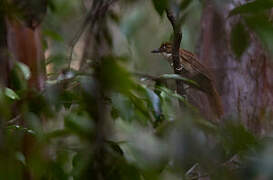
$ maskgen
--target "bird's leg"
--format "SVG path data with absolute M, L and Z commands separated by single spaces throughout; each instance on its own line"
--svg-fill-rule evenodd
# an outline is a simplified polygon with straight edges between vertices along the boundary
M 181 67 L 176 68 L 176 70 L 181 71 L 182 71 L 184 67 L 181 63 L 180 66 Z

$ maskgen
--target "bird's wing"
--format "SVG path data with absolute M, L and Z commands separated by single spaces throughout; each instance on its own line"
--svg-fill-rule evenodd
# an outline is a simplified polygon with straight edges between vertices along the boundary
M 183 49 L 183 50 L 180 51 L 180 56 L 183 58 L 181 59 L 189 63 L 195 71 L 200 73 L 204 75 L 209 79 L 211 80 L 213 79 L 212 76 L 211 72 L 209 71 L 207 67 L 206 67 L 198 61 L 198 60 L 197 56 L 192 53 L 188 51 Z

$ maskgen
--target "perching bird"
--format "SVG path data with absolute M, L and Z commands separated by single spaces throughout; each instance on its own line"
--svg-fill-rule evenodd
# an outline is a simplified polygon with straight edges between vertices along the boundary
M 210 104 L 211 105 L 213 110 L 219 118 L 223 115 L 223 110 L 222 106 L 221 99 L 214 85 L 213 79 L 211 74 L 209 70 L 203 65 L 199 62 L 197 56 L 192 53 L 186 50 L 182 49 L 179 50 L 180 62 L 180 66 L 178 70 L 181 72 L 181 75 L 193 80 L 200 86 L 196 87 L 198 86 L 193 87 L 198 89 L 204 92 L 208 95 L 208 99 Z M 163 43 L 160 47 L 160 48 L 152 51 L 152 53 L 159 53 L 165 57 L 171 65 L 172 67 L 173 65 L 172 52 L 172 44 L 170 43 Z

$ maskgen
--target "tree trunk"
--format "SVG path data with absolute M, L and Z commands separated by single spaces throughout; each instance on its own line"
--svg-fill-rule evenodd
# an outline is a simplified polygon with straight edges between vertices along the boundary
M 272 119 L 273 101 L 273 68 L 272 61 L 258 39 L 251 31 L 251 42 L 249 47 L 240 58 L 236 58 L 232 52 L 230 46 L 231 30 L 233 25 L 239 20 L 237 16 L 228 18 L 228 14 L 231 9 L 230 7 L 235 7 L 234 4 L 228 3 L 216 4 L 216 1 L 206 0 L 202 17 L 202 31 L 200 41 L 200 60 L 209 67 L 216 70 L 214 74 L 220 94 L 222 98 L 225 114 L 225 118 L 232 117 L 236 117 L 255 133 L 260 134 L 266 132 L 267 129 L 272 129 L 272 125 L 266 120 Z M 206 105 L 199 104 L 205 112 L 207 107 Z

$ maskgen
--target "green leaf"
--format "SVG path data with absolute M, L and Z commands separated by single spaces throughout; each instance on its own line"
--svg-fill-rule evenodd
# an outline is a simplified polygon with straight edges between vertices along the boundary
M 231 45 L 233 52 L 237 55 L 235 56 L 240 57 L 247 48 L 249 44 L 249 35 L 247 31 L 245 29 L 244 25 L 241 23 L 237 23 L 233 28 L 231 34 Z
M 241 153 L 248 150 L 251 147 L 257 145 L 257 138 L 241 124 L 239 124 L 234 122 L 230 122 L 230 121 L 223 124 L 222 128 L 219 129 L 220 134 L 221 142 L 227 154 L 234 154 Z
M 269 9 L 273 8 L 273 1 L 271 0 L 255 0 L 257 1 L 250 2 L 233 9 L 229 14 L 229 17 L 235 15 L 239 14 L 252 13 L 257 13 L 266 10 L 271 10 Z
M 133 104 L 128 97 L 123 95 L 119 93 L 113 93 L 112 97 L 111 98 L 112 103 L 114 108 L 115 108 L 116 112 L 122 119 L 127 121 L 131 121 L 135 119 L 136 119 L 135 114 L 135 109 Z
M 125 17 L 122 21 L 120 26 L 121 30 L 121 31 L 129 40 L 133 38 L 136 33 L 140 31 L 138 30 L 141 29 L 145 24 L 147 19 L 146 18 L 147 16 L 144 10 L 137 10 L 135 11 L 134 11 L 129 15 Z
M 192 1 L 193 0 L 183 0 L 180 5 L 180 10 L 184 10 L 185 9 L 189 6 Z
M 11 125 L 6 127 L 8 128 L 6 129 L 11 130 L 18 130 L 22 131 L 27 134 L 34 135 L 36 135 L 36 132 L 34 130 L 27 128 L 24 127 L 19 125 Z
M 267 49 L 272 53 L 273 51 L 273 26 L 272 22 L 270 22 L 268 17 L 264 15 L 257 15 L 255 16 L 248 16 L 244 17 L 249 28 L 253 30 L 258 36 L 261 40 Z
M 21 152 L 16 152 L 15 155 L 16 159 L 24 165 L 26 165 L 26 160 L 24 154 Z
M 104 59 L 102 59 L 102 62 L 101 67 L 103 67 L 100 72 L 100 76 L 103 88 L 106 90 L 111 90 L 123 93 L 128 93 L 135 85 L 135 84 L 131 78 L 131 76 L 129 72 L 124 68 L 118 64 L 118 61 L 122 60 L 122 57 L 114 57 L 110 56 L 108 57 L 104 57 Z
M 162 16 L 164 12 L 168 5 L 168 0 L 153 0 L 153 4 L 157 12 L 160 16 Z
M 83 113 L 79 114 L 75 113 L 70 113 L 64 117 L 64 124 L 67 129 L 76 134 L 84 138 L 90 137 L 91 136 L 93 131 L 94 125 L 90 119 L 87 113 Z
M 187 84 L 192 85 L 198 88 L 200 87 L 198 83 L 192 80 L 185 77 L 179 76 L 181 75 L 173 74 L 164 74 L 160 76 L 160 78 L 167 79 L 181 80 Z
M 46 65 L 53 63 L 54 63 L 55 66 L 62 66 L 66 61 L 66 56 L 63 54 L 57 54 L 53 55 L 47 58 L 46 61 Z
M 11 99 L 14 100 L 19 100 L 20 98 L 13 90 L 9 88 L 5 88 L 5 95 Z
M 158 119 L 161 114 L 161 109 L 160 105 L 161 107 L 160 99 L 156 93 L 150 89 L 146 87 L 143 86 L 143 90 L 144 89 L 146 93 L 150 103 L 152 107 L 156 117 L 157 117 Z
M 49 37 L 53 40 L 57 41 L 58 42 L 63 42 L 64 40 L 62 36 L 58 33 L 55 31 L 48 29 L 44 30 L 43 33 L 44 35 Z
M 171 96 L 178 99 L 178 100 L 182 102 L 188 107 L 192 110 L 196 112 L 198 112 L 198 110 L 185 99 L 186 98 L 180 95 L 165 87 L 158 87 L 158 91 L 159 90 L 169 95 L 170 96 Z
M 29 80 L 31 76 L 31 72 L 28 66 L 20 62 L 17 62 L 16 64 L 18 68 L 22 71 L 23 74 L 25 79 L 28 80 Z

